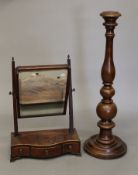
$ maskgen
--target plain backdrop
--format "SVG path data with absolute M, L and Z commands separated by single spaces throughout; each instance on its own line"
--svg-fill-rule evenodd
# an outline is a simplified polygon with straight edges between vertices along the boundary
M 137 99 L 138 93 L 138 11 L 138 0 L 0 0 L 0 174 L 7 175 L 32 175 L 44 174 L 51 175 L 104 175 L 108 175 L 112 174 L 119 175 L 136 175 L 138 172 L 138 117 L 138 103 Z M 116 35 L 114 41 L 114 60 L 116 67 L 116 78 L 114 82 L 114 86 L 116 93 L 113 99 L 117 105 L 118 111 L 115 121 L 117 127 L 113 130 L 115 134 L 119 136 L 127 143 L 128 151 L 124 157 L 114 160 L 102 160 L 94 158 L 88 155 L 82 150 L 82 157 L 68 155 L 53 159 L 44 160 L 30 159 L 23 159 L 10 163 L 10 134 L 13 130 L 12 97 L 7 94 L 12 89 L 11 72 L 11 57 L 14 56 L 16 61 L 16 65 L 56 64 L 66 63 L 66 55 L 70 53 L 72 60 L 72 83 L 76 91 L 73 96 L 74 102 L 74 114 L 75 126 L 77 129 L 83 146 L 84 141 L 90 136 L 99 132 L 97 125 L 98 120 L 95 110 L 98 103 L 101 99 L 99 91 L 102 86 L 100 72 L 104 57 L 105 45 L 105 29 L 103 25 L 103 19 L 98 15 L 105 10 L 118 10 L 122 15 L 118 20 L 118 25 L 115 30 Z M 52 128 L 68 127 L 68 113 L 66 116 L 50 117 L 31 119 L 27 119 L 19 121 L 20 130 L 32 130 Z

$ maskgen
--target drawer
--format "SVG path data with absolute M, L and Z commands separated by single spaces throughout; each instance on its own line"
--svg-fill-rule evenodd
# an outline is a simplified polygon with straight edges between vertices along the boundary
M 55 146 L 47 147 L 32 147 L 31 150 L 31 156 L 37 158 L 42 158 L 53 157 L 58 156 L 62 154 L 61 146 L 59 145 Z
M 76 143 L 78 142 L 74 143 L 65 143 L 63 146 L 63 153 L 67 153 L 76 154 L 80 154 L 80 143 Z
M 29 146 L 19 146 L 17 147 L 13 147 L 11 151 L 12 151 L 12 157 L 28 157 L 30 154 L 30 150 Z

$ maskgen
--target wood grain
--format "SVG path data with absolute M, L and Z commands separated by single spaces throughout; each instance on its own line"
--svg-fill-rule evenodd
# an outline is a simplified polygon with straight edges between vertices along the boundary
M 31 131 L 19 132 L 18 136 L 15 136 L 13 132 L 11 135 L 11 161 L 15 160 L 19 158 L 25 157 L 40 158 L 45 158 L 54 157 L 69 153 L 70 154 L 75 154 L 80 155 L 80 141 L 76 130 L 75 128 L 73 132 L 69 132 L 69 129 L 57 129 L 53 130 L 49 130 Z

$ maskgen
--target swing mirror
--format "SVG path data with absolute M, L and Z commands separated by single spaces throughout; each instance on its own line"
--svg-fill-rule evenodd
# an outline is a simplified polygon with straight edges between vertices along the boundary
M 66 108 L 68 93 L 68 66 L 66 65 L 60 65 L 56 66 L 48 66 L 42 67 L 44 66 L 34 67 L 17 67 L 17 75 L 18 82 L 17 80 L 18 96 L 18 110 L 19 108 L 18 114 L 19 118 L 37 117 L 40 116 L 61 115 L 66 113 Z

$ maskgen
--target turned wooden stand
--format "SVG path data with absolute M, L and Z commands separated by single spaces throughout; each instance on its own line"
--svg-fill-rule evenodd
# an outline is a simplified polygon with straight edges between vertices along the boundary
M 114 96 L 115 92 L 114 88 L 112 87 L 113 81 L 115 77 L 115 68 L 113 60 L 113 39 L 115 35 L 114 33 L 114 29 L 117 25 L 116 21 L 121 14 L 119 12 L 111 11 L 106 11 L 99 14 L 104 18 L 105 22 L 102 24 L 105 26 L 106 30 L 106 35 L 105 33 L 106 38 L 106 42 L 105 57 L 104 62 L 102 68 L 101 75 L 103 82 L 103 86 L 100 91 L 101 94 L 103 98 L 99 104 L 97 106 L 97 114 L 101 120 L 98 122 L 98 126 L 100 129 L 100 133 L 91 137 L 87 140 L 86 141 L 84 145 L 84 150 L 89 154 L 92 156 L 103 159 L 110 159 L 117 158 L 122 156 L 126 153 L 127 149 L 126 145 L 119 137 L 112 135 L 112 128 L 115 127 L 115 123 L 111 120 L 116 116 L 117 110 L 117 108 L 115 104 L 111 98 Z

